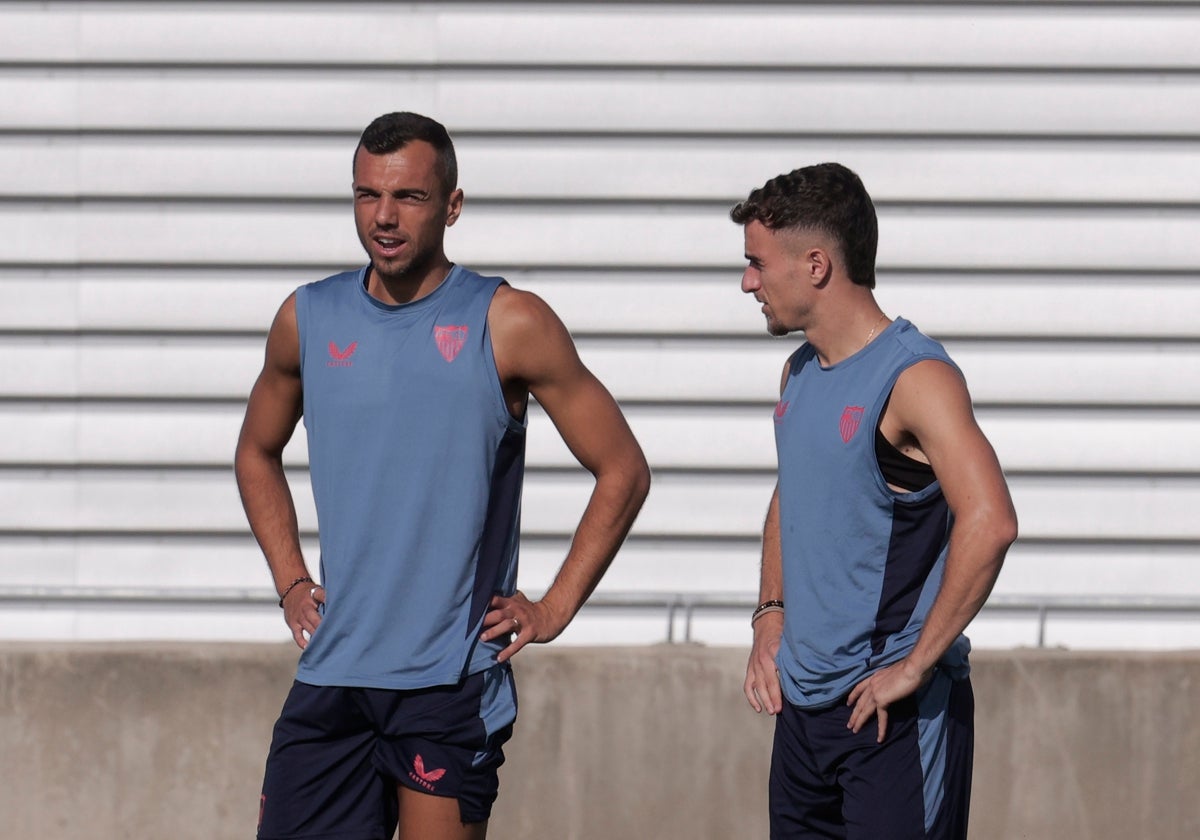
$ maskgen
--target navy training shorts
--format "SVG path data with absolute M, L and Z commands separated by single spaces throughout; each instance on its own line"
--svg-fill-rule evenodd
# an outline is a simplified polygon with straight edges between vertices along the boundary
M 878 745 L 878 721 L 874 717 L 856 734 L 846 728 L 851 712 L 844 699 L 835 705 L 813 710 L 797 708 L 786 702 L 777 719 L 769 783 L 771 839 L 778 840 L 801 838 L 838 838 L 842 840 L 952 840 L 966 837 L 972 774 L 974 699 L 969 679 L 956 681 L 937 669 L 932 679 L 916 695 L 889 706 L 886 739 Z
M 469 676 L 456 685 L 409 690 L 316 686 L 295 681 L 274 729 L 261 795 L 258 840 L 294 838 L 336 838 L 343 840 L 390 840 L 398 821 L 397 784 L 428 794 L 457 798 L 463 823 L 487 821 L 498 790 L 498 768 L 505 761 L 502 746 L 510 738 L 516 714 L 516 694 L 510 666 L 506 663 Z

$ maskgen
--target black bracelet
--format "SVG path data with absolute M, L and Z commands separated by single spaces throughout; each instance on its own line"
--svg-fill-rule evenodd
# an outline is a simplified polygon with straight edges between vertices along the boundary
M 285 589 L 281 595 L 279 601 L 279 607 L 283 608 L 285 599 L 292 589 L 299 584 L 305 582 L 315 582 L 310 576 L 303 576 L 292 581 Z
M 752 615 L 752 621 L 768 608 L 776 607 L 774 608 L 784 609 L 784 604 L 783 600 L 773 599 L 761 603 L 754 611 Z

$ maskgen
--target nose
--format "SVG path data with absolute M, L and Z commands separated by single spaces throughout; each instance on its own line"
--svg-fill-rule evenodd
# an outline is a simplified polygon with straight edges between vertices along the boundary
M 741 290 L 745 293 L 752 293 L 761 287 L 757 272 L 748 267 L 743 274 L 741 284 Z
M 385 194 L 380 196 L 375 207 L 375 220 L 376 226 L 384 228 L 396 227 L 397 222 L 396 201 L 390 196 Z

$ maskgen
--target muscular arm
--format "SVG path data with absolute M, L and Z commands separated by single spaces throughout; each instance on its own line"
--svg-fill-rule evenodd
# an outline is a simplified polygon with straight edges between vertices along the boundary
M 784 622 L 783 613 L 771 612 L 762 615 L 753 621 L 753 641 L 744 684 L 744 693 L 755 711 L 776 714 L 782 710 L 782 695 L 775 657 L 781 644 Z M 782 561 L 780 541 L 779 490 L 777 485 L 769 505 L 764 525 L 759 603 L 772 600 L 783 600 Z
M 488 319 L 497 366 L 510 406 L 519 409 L 530 392 L 550 417 L 573 455 L 595 478 L 595 486 L 574 535 L 570 548 L 554 581 L 541 600 L 531 603 L 520 591 L 511 598 L 496 596 L 484 620 L 483 641 L 513 632 L 515 618 L 519 630 L 513 642 L 498 655 L 503 662 L 529 642 L 545 642 L 558 637 L 594 589 L 627 534 L 647 494 L 650 481 L 649 467 L 615 400 L 583 364 L 566 329 L 546 304 L 532 294 L 501 286 L 492 303 Z
M 293 294 L 281 307 L 269 331 L 264 366 L 251 392 L 235 455 L 235 472 L 242 501 L 251 528 L 268 562 L 277 591 L 281 593 L 296 579 L 309 576 L 301 551 L 295 507 L 283 468 L 282 453 L 294 431 L 302 410 L 298 329 Z M 284 620 L 300 648 L 306 647 L 305 632 L 312 633 L 320 622 L 311 586 L 299 585 L 289 592 L 284 603 Z M 323 600 L 323 592 L 318 589 L 317 596 Z
M 913 651 L 904 660 L 871 675 L 852 691 L 848 702 L 855 707 L 848 724 L 857 733 L 872 715 L 878 715 L 880 742 L 886 733 L 887 705 L 918 690 L 941 657 L 979 611 L 997 579 L 1007 549 L 1017 536 L 1017 520 L 1008 489 L 993 449 L 976 424 L 965 384 L 957 371 L 940 361 L 923 361 L 906 370 L 897 381 L 885 422 L 901 436 L 911 437 L 932 466 L 954 517 L 942 584 Z
M 782 709 L 782 694 L 776 662 L 776 656 L 781 644 L 784 625 L 784 613 L 772 612 L 762 615 L 753 621 L 753 641 L 744 684 L 744 692 L 752 708 L 758 713 L 778 714 Z M 783 586 L 779 504 L 779 488 L 777 483 L 772 496 L 764 523 L 759 603 L 775 600 L 783 601 Z M 792 364 L 790 358 L 783 371 L 780 387 L 781 396 Z

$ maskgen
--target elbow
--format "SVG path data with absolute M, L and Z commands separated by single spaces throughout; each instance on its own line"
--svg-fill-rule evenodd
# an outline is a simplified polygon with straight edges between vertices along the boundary
M 1016 540 L 1019 534 L 1018 520 L 1015 511 L 1010 507 L 1005 511 L 1000 512 L 990 518 L 987 534 L 988 540 L 993 547 L 995 555 L 1002 558 L 1010 547 Z
M 625 470 L 626 492 L 629 508 L 636 514 L 642 507 L 648 495 L 652 481 L 652 473 L 643 453 L 639 449 L 631 459 Z
M 1017 539 L 1019 535 L 1019 528 L 1017 516 L 1015 510 L 1010 508 L 999 526 L 998 538 L 1005 549 L 1012 545 Z
M 259 480 L 265 473 L 282 473 L 282 452 L 269 451 L 243 437 L 239 440 L 234 453 L 234 473 L 238 486 L 243 489 L 249 484 Z
M 240 481 L 246 473 L 252 471 L 256 463 L 262 463 L 262 451 L 254 446 L 243 436 L 238 440 L 234 453 L 233 465 L 235 474 Z
M 652 474 L 649 466 L 643 458 L 637 476 L 634 490 L 638 503 L 638 507 L 641 507 L 648 495 L 652 481 Z
M 235 449 L 233 465 L 234 474 L 237 485 L 242 492 L 253 479 L 252 477 L 255 471 L 254 452 L 240 442 Z
M 627 495 L 631 505 L 636 510 L 640 510 L 649 492 L 652 480 L 651 471 L 643 453 L 638 449 L 630 459 L 624 471 Z

